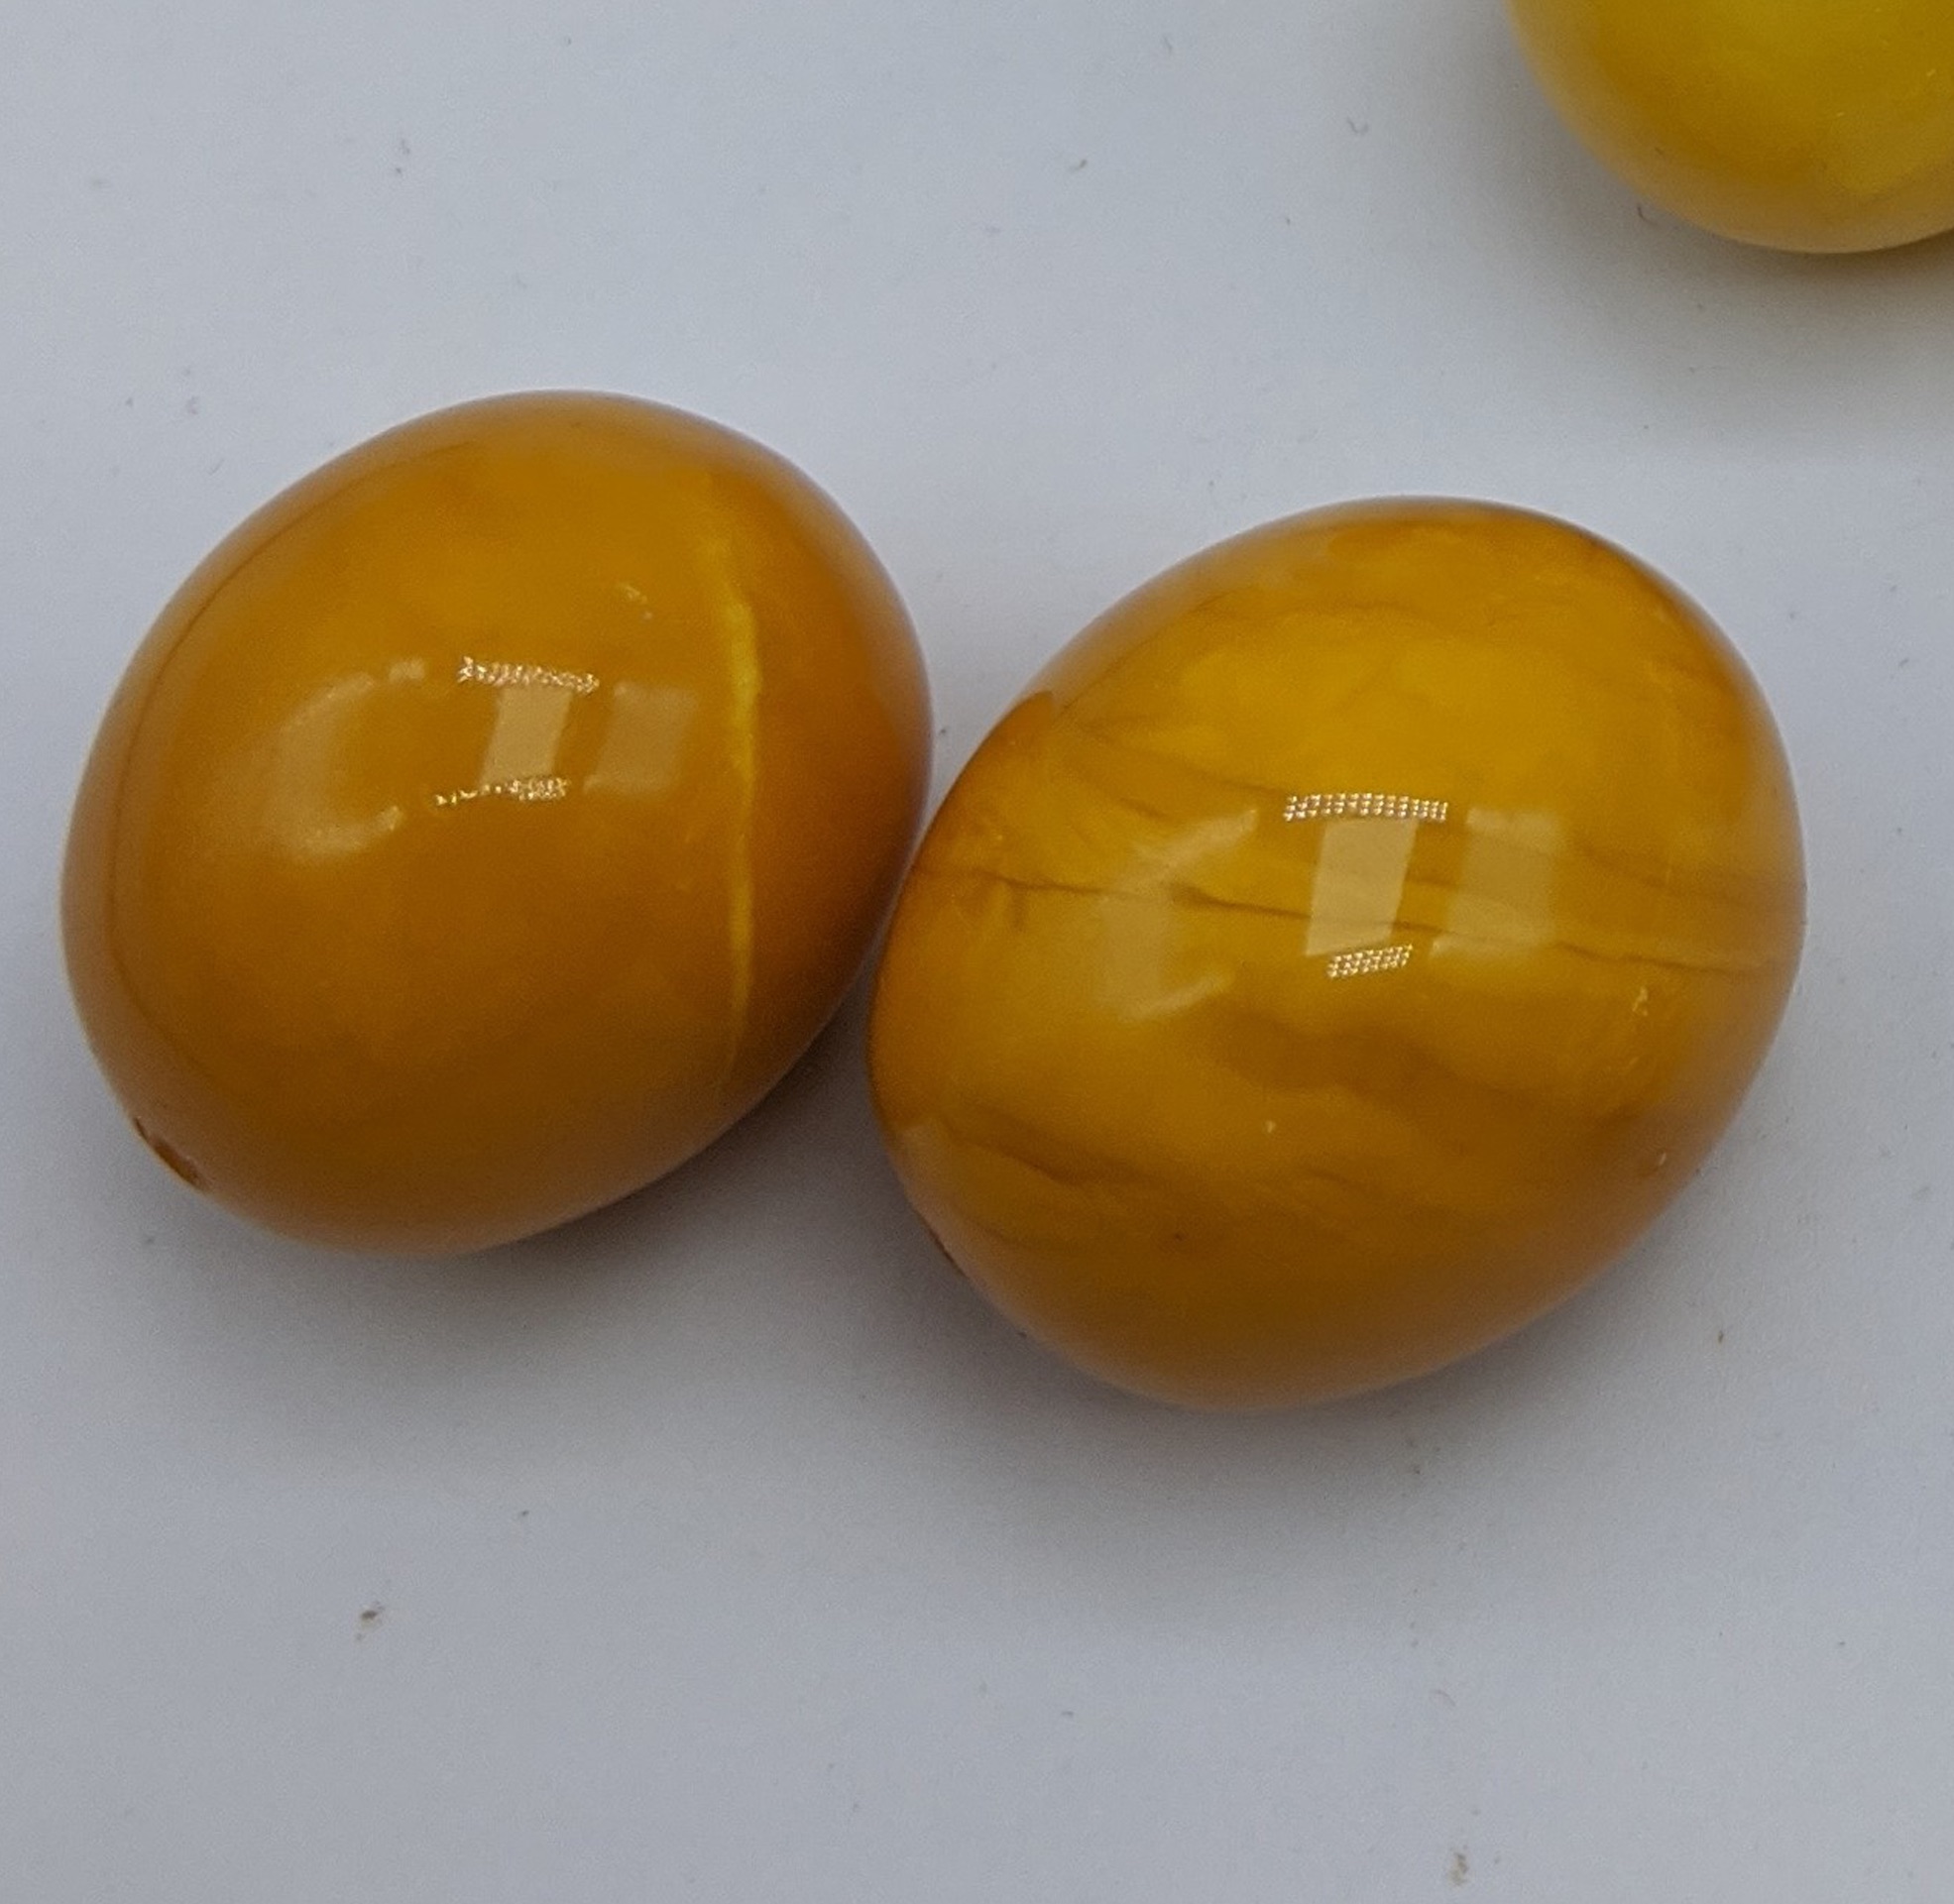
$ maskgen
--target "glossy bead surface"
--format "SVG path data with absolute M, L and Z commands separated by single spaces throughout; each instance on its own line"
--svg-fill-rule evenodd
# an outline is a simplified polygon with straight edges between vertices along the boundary
M 1591 149 L 1648 199 L 1718 233 L 1762 245 L 1806 252 L 1862 251 L 1903 244 L 1954 228 L 1954 6 L 1947 0 L 1508 0 L 1518 34 L 1549 96 Z
M 774 1083 L 836 1006 L 886 908 L 921 811 L 930 733 L 921 666 L 907 618 L 883 572 L 837 507 L 780 459 L 714 424 L 618 396 L 539 394 L 473 403 L 403 425 L 320 469 L 243 524 L 181 588 L 138 652 L 108 712 L 77 797 L 64 881 L 64 931 L 71 982 L 94 1052 L 137 1126 L 166 1163 L 227 1204 L 281 1231 L 335 1244 L 422 1254 L 476 1249 L 548 1227 L 637 1188 L 699 1150 Z
M 1533 515 L 1463 504 L 1378 504 L 1281 521 L 1196 557 L 1119 604 L 1059 656 L 977 749 L 930 830 L 901 897 L 876 987 L 869 1054 L 878 1113 L 906 1190 L 945 1250 L 1013 1320 L 1088 1370 L 1145 1395 L 1202 1405 L 1258 1406 L 1326 1399 L 1421 1374 L 1508 1333 L 1567 1294 L 1636 1237 L 1694 1172 L 1736 1107 L 1777 1026 L 1801 945 L 1802 871 L 1793 794 L 1772 720 L 1740 660 L 1698 613 L 1640 565 L 1578 530 Z

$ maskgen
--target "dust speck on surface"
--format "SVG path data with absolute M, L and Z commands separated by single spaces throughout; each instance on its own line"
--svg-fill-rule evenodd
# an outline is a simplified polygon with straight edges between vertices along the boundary
M 1449 1883 L 1455 1887 L 1464 1887 L 1469 1881 L 1470 1871 L 1468 1853 L 1463 1849 L 1458 1849 L 1453 1851 L 1447 1873 Z

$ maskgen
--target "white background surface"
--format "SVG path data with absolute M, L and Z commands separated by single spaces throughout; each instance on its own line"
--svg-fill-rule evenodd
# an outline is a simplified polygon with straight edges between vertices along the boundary
M 1747 255 L 1648 216 L 1571 148 L 1529 88 L 1493 0 L 0 0 L 0 1896 L 26 1904 L 1079 1904 L 1945 1900 L 1954 1845 L 1954 245 L 1852 265 Z M 184 1191 L 137 1149 L 91 1069 L 66 1004 L 52 922 L 60 836 L 83 749 L 125 655 L 179 577 L 240 515 L 324 456 L 415 411 L 500 388 L 618 387 L 708 412 L 773 443 L 839 496 L 894 570 L 927 643 L 951 771 L 1038 661 L 1112 598 L 1208 539 L 1354 493 L 1457 490 L 1560 510 L 1624 541 L 1699 596 L 1746 649 L 1780 712 L 1807 805 L 1811 947 L 1783 1040 L 1736 1133 L 1669 1221 L 1610 1279 L 1515 1343 L 1415 1389 L 1311 1415 L 1190 1418 L 1096 1392 L 1023 1346 L 940 1269 L 880 1163 L 859 1074 L 859 1002 L 767 1108 L 666 1185 L 576 1229 L 489 1260 L 431 1269 L 332 1259 L 257 1237 Z

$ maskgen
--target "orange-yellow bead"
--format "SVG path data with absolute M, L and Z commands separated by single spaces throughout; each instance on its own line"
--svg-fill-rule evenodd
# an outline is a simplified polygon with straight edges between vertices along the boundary
M 491 399 L 419 419 L 363 445 L 293 487 L 245 523 L 188 579 L 138 651 L 103 724 L 76 802 L 63 888 L 66 951 L 75 998 L 102 1068 L 151 1146 L 186 1178 L 272 1228 L 333 1244 L 416 1253 L 465 1251 L 529 1234 L 619 1197 L 675 1167 L 749 1107 L 804 1048 L 843 995 L 899 876 L 926 785 L 929 728 L 922 669 L 907 620 L 886 577 L 840 511 L 795 471 L 756 445 L 702 420 L 617 396 L 550 394 Z
M 1382 504 L 1282 521 L 1194 558 L 1116 607 L 1060 655 L 978 748 L 928 833 L 897 909 L 873 1003 L 870 1062 L 879 1116 L 907 1192 L 948 1253 L 1012 1319 L 1081 1366 L 1128 1389 L 1186 1403 L 1253 1407 L 1326 1399 L 1424 1373 L 1510 1332 L 1567 1294 L 1634 1239 L 1694 1172 L 1736 1107 L 1776 1028 L 1801 945 L 1801 857 L 1792 791 L 1771 717 L 1736 654 L 1697 612 L 1643 567 L 1577 529 L 1524 513 L 1461 504 Z
M 1954 5 L 1948 0 L 1508 0 L 1519 37 L 1549 96 L 1593 151 L 1648 199 L 1718 233 L 1766 246 L 1804 252 L 1848 252 L 1897 246 L 1954 228 Z

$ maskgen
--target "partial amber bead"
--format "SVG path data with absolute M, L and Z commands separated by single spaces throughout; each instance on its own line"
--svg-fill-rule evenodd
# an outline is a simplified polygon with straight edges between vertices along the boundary
M 1741 1098 L 1779 1020 L 1800 948 L 1802 885 L 1793 793 L 1770 715 L 1736 654 L 1693 608 L 1636 562 L 1573 527 L 1470 504 L 1381 504 L 1282 521 L 1199 556 L 1125 600 L 1062 653 L 979 747 L 930 830 L 899 903 L 873 1004 L 870 1062 L 879 1115 L 909 1196 L 950 1255 L 1011 1318 L 1087 1370 L 1148 1396 L 1212 1406 L 1274 1405 L 1337 1397 L 1429 1371 L 1513 1330 L 1570 1292 L 1640 1233 L 1699 1165 Z
M 107 716 L 77 797 L 63 904 L 70 975 L 86 1030 L 108 1077 L 151 1146 L 181 1175 L 270 1227 L 329 1243 L 425 1254 L 466 1250 L 522 1236 L 622 1196 L 691 1156 L 764 1093 L 829 1016 L 863 954 L 901 870 L 926 787 L 929 727 L 921 665 L 900 602 L 860 536 L 807 479 L 756 445 L 701 420 L 620 397 L 562 394 L 492 399 L 420 419 L 368 443 L 296 485 L 246 523 L 184 584 L 137 654 Z
M 1948 0 L 1508 0 L 1518 34 L 1549 96 L 1592 150 L 1648 199 L 1725 236 L 1806 253 L 1862 251 L 1903 244 L 1954 228 L 1954 5 Z

